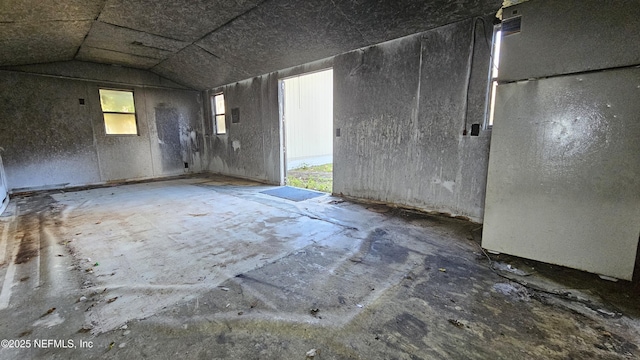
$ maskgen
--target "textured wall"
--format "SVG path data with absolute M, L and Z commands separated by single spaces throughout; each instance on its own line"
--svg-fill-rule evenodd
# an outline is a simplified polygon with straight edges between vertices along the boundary
M 5 150 L 3 154 L 9 189 L 56 188 L 70 186 L 102 183 L 110 181 L 164 176 L 184 173 L 184 162 L 189 162 L 194 170 L 202 169 L 199 146 L 202 142 L 202 106 L 199 92 L 132 85 L 115 84 L 104 81 L 86 81 L 90 73 L 82 80 L 7 71 L 0 71 L 0 144 Z M 139 136 L 105 136 L 98 91 L 99 87 L 118 88 L 133 90 L 137 113 Z M 80 104 L 80 99 L 84 99 L 84 104 Z M 177 126 L 179 133 L 174 135 Z
M 154 175 L 179 174 L 185 172 L 184 163 L 188 163 L 190 172 L 201 172 L 204 168 L 204 135 L 202 125 L 202 103 L 200 94 L 189 91 L 178 91 L 171 89 L 145 88 L 145 95 L 146 114 L 152 123 L 149 128 L 151 143 L 151 152 L 154 165 Z
M 221 91 L 225 94 L 227 116 L 226 121 L 227 133 L 218 135 L 213 131 L 213 123 L 210 115 L 205 118 L 207 133 L 206 141 L 210 156 L 208 168 L 211 172 L 218 173 L 263 181 L 268 183 L 279 184 L 280 180 L 281 159 L 280 152 L 280 133 L 278 99 L 278 79 L 277 74 L 273 73 L 226 86 L 207 93 L 209 96 Z M 239 108 L 239 123 L 232 123 L 230 114 L 233 108 Z M 210 100 L 206 99 L 207 113 L 210 114 Z
M 334 193 L 469 217 L 482 222 L 490 133 L 483 130 L 477 138 L 463 134 L 466 113 L 468 124 L 483 122 L 489 57 L 489 45 L 492 30 L 491 18 L 485 18 L 486 23 L 470 19 L 426 32 L 337 56 L 334 60 L 334 127 L 340 130 L 342 136 L 334 138 Z M 472 28 L 476 27 L 475 51 L 471 62 Z
M 209 160 L 207 169 L 213 172 L 254 179 L 276 184 L 280 183 L 281 164 L 278 101 L 278 78 L 321 69 L 333 64 L 334 74 L 334 128 L 341 128 L 341 136 L 334 139 L 334 192 L 348 196 L 465 216 L 482 222 L 490 135 L 489 131 L 481 131 L 478 137 L 462 136 L 466 118 L 468 131 L 472 123 L 483 123 L 492 29 L 491 16 L 484 21 L 470 19 L 426 32 L 340 55 L 330 60 L 318 62 L 314 66 L 293 68 L 236 83 L 207 92 L 207 96 L 223 91 L 226 97 L 228 114 L 232 108 L 240 108 L 240 124 L 233 124 L 227 116 L 227 135 L 214 135 L 210 116 L 205 117 L 206 139 L 205 144 Z M 471 60 L 472 28 L 476 27 L 474 55 Z M 206 99 L 206 113 L 210 114 L 210 104 Z
M 205 159 L 207 163 L 205 169 L 212 172 L 256 180 L 279 185 L 283 179 L 284 160 L 281 151 L 281 135 L 278 84 L 280 79 L 329 68 L 334 60 L 330 58 L 287 69 L 224 86 L 205 92 L 204 106 L 205 110 L 204 124 L 205 134 L 204 148 L 206 153 Z M 227 111 L 227 134 L 215 135 L 211 115 L 211 105 L 209 97 L 222 91 L 225 95 Z M 232 108 L 238 108 L 240 112 L 240 123 L 232 123 L 230 113 Z
M 96 149 L 93 136 L 93 124 L 90 120 L 91 114 L 89 107 L 80 105 L 78 98 L 88 98 L 88 83 L 14 73 L 0 72 L 0 145 L 5 149 L 3 156 L 9 189 L 47 186 L 58 187 L 100 182 L 100 173 Z

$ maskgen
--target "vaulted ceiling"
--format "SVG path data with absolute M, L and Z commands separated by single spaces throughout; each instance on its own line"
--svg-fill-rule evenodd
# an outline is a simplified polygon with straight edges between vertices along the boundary
M 119 65 L 148 70 L 174 81 L 196 89 L 206 89 L 335 55 L 344 52 L 426 30 L 470 17 L 495 13 L 501 6 L 503 0 L 54 0 L 1 0 L 0 5 L 0 67 L 76 60 Z

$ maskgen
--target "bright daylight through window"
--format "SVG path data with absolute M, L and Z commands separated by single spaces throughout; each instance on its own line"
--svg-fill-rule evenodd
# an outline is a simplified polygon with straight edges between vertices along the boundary
M 107 135 L 138 135 L 136 120 L 133 92 L 124 90 L 117 90 L 99 89 L 101 106 Z
M 490 80 L 489 99 L 489 105 L 486 123 L 486 127 L 491 127 L 493 124 L 495 109 L 496 92 L 498 84 L 498 72 L 500 52 L 501 38 L 502 33 L 499 25 L 494 30 L 494 38 L 492 54 L 491 59 Z
M 212 105 L 214 120 L 216 134 L 226 134 L 225 113 L 225 107 L 224 94 L 220 93 L 212 96 Z

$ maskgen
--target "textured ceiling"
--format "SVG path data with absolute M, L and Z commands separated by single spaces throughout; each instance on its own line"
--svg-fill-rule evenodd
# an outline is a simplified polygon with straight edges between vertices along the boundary
M 344 52 L 426 30 L 470 17 L 495 13 L 503 5 L 501 0 L 211 0 L 1 0 L 0 9 L 0 66 L 10 66 L 76 60 L 119 65 L 148 70 L 194 89 L 206 89 L 335 55 Z

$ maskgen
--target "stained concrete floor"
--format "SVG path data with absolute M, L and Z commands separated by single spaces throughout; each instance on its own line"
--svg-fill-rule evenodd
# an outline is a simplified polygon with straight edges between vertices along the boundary
M 11 340 L 0 352 L 1 359 L 51 358 L 62 359 L 114 358 L 131 359 L 309 359 L 308 352 L 315 348 L 315 359 L 627 359 L 640 357 L 640 305 L 631 283 L 610 283 L 590 274 L 505 256 L 486 256 L 479 247 L 480 226 L 465 221 L 343 201 L 329 195 L 296 203 L 259 193 L 269 186 L 221 177 L 198 177 L 68 192 L 58 191 L 14 198 L 0 221 L 2 237 L 0 245 L 0 338 Z

